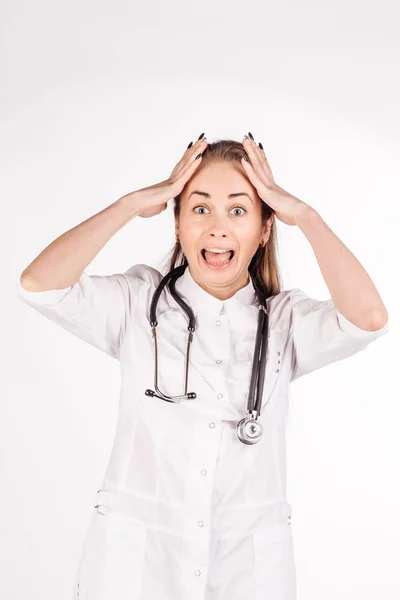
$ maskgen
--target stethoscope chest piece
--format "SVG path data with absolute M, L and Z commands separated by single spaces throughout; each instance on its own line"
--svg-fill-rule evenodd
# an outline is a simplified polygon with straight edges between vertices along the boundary
M 246 444 L 251 445 L 257 443 L 260 438 L 262 434 L 262 425 L 254 418 L 252 414 L 247 414 L 246 417 L 239 421 L 237 425 L 237 434 L 240 441 Z

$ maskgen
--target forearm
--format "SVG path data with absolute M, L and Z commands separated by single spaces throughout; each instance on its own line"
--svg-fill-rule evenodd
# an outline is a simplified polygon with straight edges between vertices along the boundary
M 61 235 L 46 247 L 28 266 L 21 275 L 21 283 L 26 290 L 33 291 L 43 291 L 51 289 L 61 289 L 76 283 L 84 270 L 117 231 L 139 214 L 139 202 L 134 193 L 121 198 L 103 210 Z
M 297 224 L 310 243 L 315 255 L 323 277 L 330 292 L 333 301 L 338 310 L 350 321 L 362 329 L 369 330 L 375 330 L 383 327 L 388 318 L 387 310 L 373 282 L 364 268 L 353 254 L 329 227 L 316 210 L 308 205 L 298 218 Z

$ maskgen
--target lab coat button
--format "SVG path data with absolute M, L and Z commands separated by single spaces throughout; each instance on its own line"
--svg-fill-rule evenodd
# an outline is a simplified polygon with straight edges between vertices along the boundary
M 203 474 L 203 476 L 207 474 L 207 471 L 204 469 L 203 468 L 200 472 L 202 476 Z
M 221 393 L 217 395 L 218 400 L 219 399 L 223 398 L 223 394 Z
M 219 320 L 217 320 L 216 323 L 217 326 L 221 325 L 221 321 Z
M 209 425 L 210 428 L 215 428 L 215 423 L 214 422 L 210 422 Z
M 197 524 L 199 527 L 203 527 L 203 523 L 204 525 L 203 521 L 198 521 Z
M 221 364 L 222 362 L 222 360 L 217 360 L 216 362 L 217 364 Z
M 201 571 L 200 570 L 196 570 L 195 573 L 196 576 L 200 576 L 201 575 Z

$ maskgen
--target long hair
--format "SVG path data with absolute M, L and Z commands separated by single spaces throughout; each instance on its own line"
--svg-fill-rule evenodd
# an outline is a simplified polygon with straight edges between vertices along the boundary
M 261 290 L 265 297 L 269 297 L 278 294 L 281 290 L 281 278 L 278 265 L 277 256 L 277 241 L 275 215 L 273 216 L 271 224 L 270 234 L 267 242 L 263 248 L 260 244 L 252 258 L 248 268 L 249 274 L 256 288 Z M 234 140 L 225 139 L 212 143 L 208 143 L 202 155 L 202 161 L 207 158 L 208 162 L 212 160 L 232 162 L 237 162 L 241 164 L 240 161 L 243 156 L 249 157 L 241 143 Z M 187 259 L 182 249 L 180 242 L 177 240 L 171 251 L 167 254 L 168 268 L 168 272 L 179 266 L 188 265 Z M 264 225 L 274 212 L 260 197 L 262 224 Z M 174 218 L 178 220 L 180 212 L 181 196 L 184 190 L 180 194 L 174 198 Z

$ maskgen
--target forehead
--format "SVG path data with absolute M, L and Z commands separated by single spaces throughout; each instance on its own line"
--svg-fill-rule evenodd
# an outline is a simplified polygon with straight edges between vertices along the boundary
M 210 200 L 220 201 L 225 199 L 230 200 L 238 198 L 248 199 L 251 203 L 255 203 L 250 193 L 242 191 L 237 192 L 233 192 L 222 196 L 218 195 L 213 198 L 212 194 L 203 190 L 193 190 L 188 193 L 188 201 L 195 199 L 204 198 Z
M 253 187 L 240 163 L 214 161 L 202 164 L 187 183 L 183 195 L 186 200 L 194 200 L 202 198 L 213 201 L 231 200 L 238 197 L 254 202 L 255 195 Z

